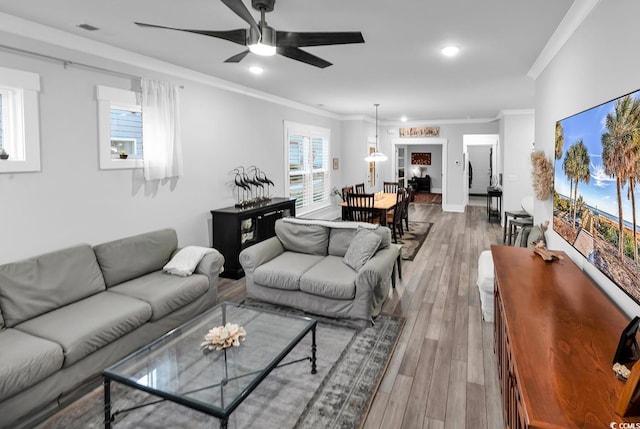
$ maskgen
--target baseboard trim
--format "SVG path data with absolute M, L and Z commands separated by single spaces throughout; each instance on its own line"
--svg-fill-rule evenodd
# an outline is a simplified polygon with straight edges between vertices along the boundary
M 464 213 L 465 211 L 465 206 L 463 205 L 456 205 L 448 204 L 442 206 L 444 212 L 451 212 Z

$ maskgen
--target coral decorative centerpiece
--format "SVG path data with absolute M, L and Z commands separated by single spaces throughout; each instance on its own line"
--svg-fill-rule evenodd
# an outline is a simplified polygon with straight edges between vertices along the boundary
M 233 346 L 238 347 L 245 338 L 246 336 L 246 332 L 244 328 L 236 324 L 228 323 L 225 325 L 216 327 L 208 331 L 208 332 L 204 337 L 204 342 L 201 343 L 201 347 L 205 352 L 209 352 L 213 350 L 222 350 Z

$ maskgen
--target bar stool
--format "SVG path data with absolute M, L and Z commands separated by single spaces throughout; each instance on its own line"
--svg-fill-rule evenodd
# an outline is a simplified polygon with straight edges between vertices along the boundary
M 514 243 L 517 236 L 518 230 L 524 227 L 533 225 L 533 220 L 532 216 L 527 218 L 520 218 L 514 219 L 509 222 L 509 240 L 508 244 L 511 245 L 512 243 L 512 238 L 514 239 Z
M 503 243 L 507 244 L 507 233 L 509 222 L 509 217 L 514 219 L 532 217 L 529 213 L 523 210 L 513 211 L 509 211 L 505 210 L 504 214 L 503 235 Z M 511 236 L 509 233 L 509 245 L 511 240 Z

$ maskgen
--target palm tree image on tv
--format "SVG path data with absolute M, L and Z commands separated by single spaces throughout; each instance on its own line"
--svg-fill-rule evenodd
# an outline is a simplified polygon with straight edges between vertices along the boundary
M 637 187 L 640 176 L 640 91 L 637 91 L 557 122 L 555 133 L 555 165 L 553 229 L 638 303 L 640 303 L 640 262 L 638 258 L 638 234 L 636 204 Z

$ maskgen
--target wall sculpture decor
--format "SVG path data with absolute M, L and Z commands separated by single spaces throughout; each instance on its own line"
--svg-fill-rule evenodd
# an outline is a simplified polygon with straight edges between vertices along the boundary
M 439 127 L 414 127 L 410 128 L 399 128 L 399 136 L 402 138 L 414 138 L 435 137 L 439 137 Z
M 244 166 L 239 166 L 230 171 L 229 174 L 234 176 L 233 182 L 235 187 L 236 195 L 236 202 L 235 206 L 243 208 L 271 200 L 270 195 L 270 186 L 274 186 L 274 182 L 269 179 L 264 172 L 255 166 L 251 166 L 245 170 Z

